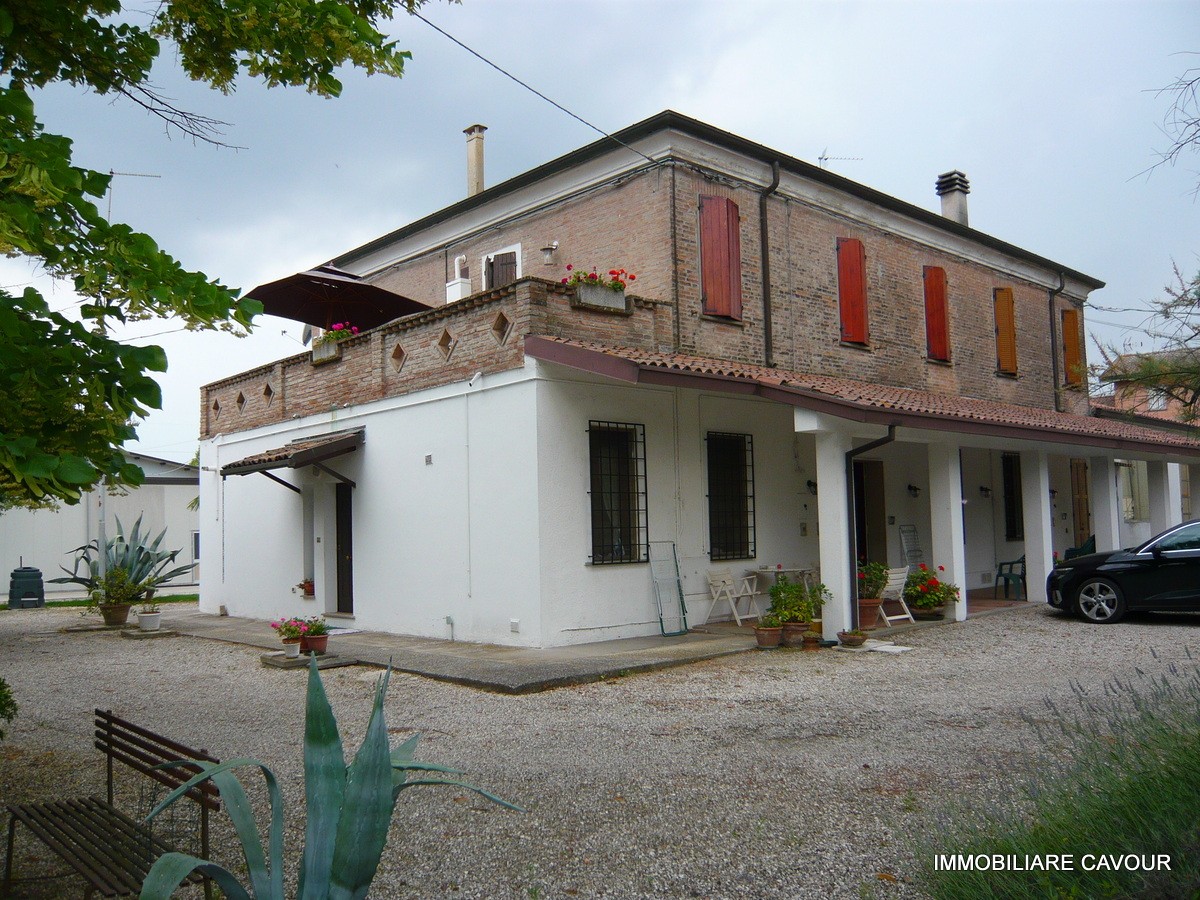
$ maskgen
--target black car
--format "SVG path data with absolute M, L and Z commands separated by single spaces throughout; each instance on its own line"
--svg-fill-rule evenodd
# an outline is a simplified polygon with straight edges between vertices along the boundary
M 1169 529 L 1136 548 L 1096 553 L 1071 559 L 1055 567 L 1047 581 L 1048 602 L 1053 607 L 1078 614 L 1088 621 L 1099 623 L 1117 623 L 1128 611 L 1200 611 L 1200 521 L 1192 521 Z

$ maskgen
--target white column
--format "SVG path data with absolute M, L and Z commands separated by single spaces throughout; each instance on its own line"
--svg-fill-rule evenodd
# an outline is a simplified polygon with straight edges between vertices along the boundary
M 852 447 L 849 436 L 838 432 L 820 432 L 815 435 L 816 464 L 818 488 L 819 543 L 821 579 L 832 595 L 822 614 L 825 637 L 836 635 L 836 631 L 851 628 L 853 595 L 849 572 L 853 554 L 849 533 L 851 510 L 847 509 L 847 484 L 845 470 L 845 455 Z
M 943 566 L 945 570 L 938 578 L 960 586 L 960 602 L 955 605 L 955 618 L 959 621 L 965 620 L 967 609 L 966 599 L 967 579 L 964 535 L 960 456 L 959 447 L 955 444 L 930 444 L 928 448 L 930 517 L 932 537 L 932 555 L 931 564 Z
M 1152 534 L 1156 534 L 1181 522 L 1181 501 L 1178 465 L 1157 461 L 1151 461 L 1147 463 L 1148 483 L 1148 499 L 1150 510 L 1150 529 Z
M 1121 509 L 1117 471 L 1114 459 L 1110 457 L 1092 457 L 1088 459 L 1089 475 L 1089 499 L 1097 551 L 1119 550 L 1121 545 L 1120 534 Z
M 1045 584 L 1053 563 L 1051 508 L 1049 493 L 1049 474 L 1046 451 L 1040 449 L 1020 452 L 1021 466 L 1024 539 L 1026 570 L 1026 582 L 1030 600 L 1045 601 Z

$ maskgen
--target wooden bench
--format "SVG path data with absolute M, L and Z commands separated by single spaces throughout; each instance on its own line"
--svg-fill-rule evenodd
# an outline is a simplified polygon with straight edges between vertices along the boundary
M 83 798 L 8 806 L 10 814 L 5 869 L 0 895 L 7 898 L 11 893 L 15 829 L 18 821 L 88 882 L 85 899 L 97 891 L 105 897 L 139 894 L 143 880 L 157 857 L 176 849 L 154 834 L 152 826 L 131 817 L 114 806 L 114 763 L 120 762 L 173 791 L 203 769 L 194 763 L 168 768 L 156 768 L 164 763 L 195 759 L 217 764 L 216 758 L 168 739 L 97 708 L 95 712 L 95 746 L 106 756 L 107 800 Z M 200 826 L 200 857 L 209 859 L 209 812 L 219 809 L 219 791 L 209 780 L 190 789 L 185 795 L 198 805 Z M 206 897 L 211 897 L 211 883 L 194 872 L 189 881 L 204 884 Z

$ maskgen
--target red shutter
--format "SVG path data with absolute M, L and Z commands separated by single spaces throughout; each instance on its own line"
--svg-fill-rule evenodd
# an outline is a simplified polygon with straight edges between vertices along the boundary
M 841 325 L 841 341 L 863 344 L 868 342 L 868 328 L 866 298 L 865 252 L 862 242 L 856 239 L 838 238 L 837 244 L 838 278 Z
M 933 360 L 948 361 L 950 358 L 947 317 L 946 278 L 945 270 L 941 267 L 925 266 L 923 270 L 927 347 L 928 358 Z
M 1061 323 L 1064 351 L 1065 385 L 1077 385 L 1083 382 L 1085 366 L 1080 325 L 1080 315 L 1077 309 L 1072 308 L 1063 310 L 1061 314 Z
M 1001 374 L 1017 375 L 1017 356 L 1015 332 L 1015 309 L 1012 288 L 996 288 L 994 292 L 995 323 L 997 348 L 997 369 Z
M 737 204 L 732 199 L 701 195 L 700 200 L 700 242 L 702 309 L 704 314 L 737 319 L 742 319 L 740 228 L 740 222 Z

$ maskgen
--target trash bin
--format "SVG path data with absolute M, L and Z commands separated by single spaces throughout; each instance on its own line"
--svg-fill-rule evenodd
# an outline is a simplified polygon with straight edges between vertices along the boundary
M 26 567 L 22 566 L 11 572 L 8 604 L 10 609 L 23 608 L 40 608 L 45 606 L 45 596 L 42 572 L 34 567 Z

